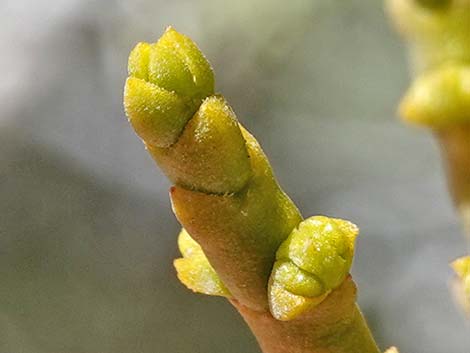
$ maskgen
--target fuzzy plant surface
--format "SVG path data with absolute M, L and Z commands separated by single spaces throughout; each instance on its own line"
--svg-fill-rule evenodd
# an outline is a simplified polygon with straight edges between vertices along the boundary
M 169 27 L 156 43 L 139 43 L 131 52 L 128 65 L 129 76 L 125 84 L 124 107 L 131 124 L 158 165 L 174 185 L 169 192 L 173 210 L 183 228 L 178 236 L 178 244 L 182 257 L 174 261 L 178 277 L 184 285 L 195 292 L 226 297 L 244 318 L 256 337 L 263 353 L 379 353 L 378 348 L 356 303 L 356 287 L 349 273 L 353 258 L 355 238 L 360 230 L 349 221 L 321 216 L 315 216 L 304 219 L 295 205 L 279 186 L 266 156 L 257 141 L 239 122 L 233 110 L 223 96 L 215 93 L 213 72 L 208 62 L 192 40 Z
M 409 123 L 430 128 L 439 143 L 447 172 L 449 187 L 457 209 L 461 217 L 470 245 L 470 0 L 387 0 L 387 4 L 396 26 L 408 42 L 414 80 L 401 102 L 399 110 L 404 120 Z M 469 312 L 470 294 L 467 277 L 462 270 L 464 260 L 456 260 L 453 265 L 463 283 L 458 291 L 464 299 L 459 299 L 466 311 Z

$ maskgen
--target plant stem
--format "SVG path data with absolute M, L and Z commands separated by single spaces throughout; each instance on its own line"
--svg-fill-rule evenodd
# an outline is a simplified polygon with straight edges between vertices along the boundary
M 156 44 L 140 43 L 131 53 L 129 60 L 129 77 L 126 82 L 124 101 L 125 110 L 134 129 L 143 140 L 150 154 L 174 185 L 170 191 L 173 210 L 184 229 L 180 234 L 179 245 L 183 258 L 174 261 L 179 277 L 190 289 L 208 294 L 227 296 L 243 316 L 257 338 L 264 353 L 379 353 L 378 349 L 356 304 L 356 288 L 349 274 L 358 227 L 347 221 L 320 216 L 304 220 L 295 205 L 279 186 L 267 158 L 255 138 L 240 125 L 233 111 L 223 97 L 214 93 L 214 80 L 210 65 L 196 46 L 189 38 L 169 28 Z

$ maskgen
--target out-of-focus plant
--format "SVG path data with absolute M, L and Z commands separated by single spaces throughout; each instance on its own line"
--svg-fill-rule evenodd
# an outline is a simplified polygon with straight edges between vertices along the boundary
M 450 190 L 470 241 L 470 0 L 387 0 L 388 8 L 398 29 L 406 39 L 409 45 L 414 81 L 400 104 L 400 114 L 406 122 L 429 127 L 440 144 L 447 171 Z M 463 291 L 466 301 L 470 301 L 469 290 Z M 467 278 L 461 272 L 457 271 L 461 280 Z M 458 260 L 455 264 L 461 264 Z M 465 287 L 469 284 L 461 284 Z
M 454 293 L 458 302 L 459 302 L 466 312 L 466 313 L 470 315 L 470 256 L 465 256 L 467 257 L 462 257 L 456 260 L 452 263 L 452 267 L 457 275 L 457 279 L 453 282 L 454 288 Z
M 209 64 L 197 47 L 189 38 L 169 28 L 156 44 L 139 43 L 130 54 L 124 97 L 125 110 L 133 127 L 156 162 L 174 184 L 170 192 L 174 212 L 184 228 L 179 235 L 178 242 L 182 257 L 174 261 L 180 281 L 195 292 L 226 297 L 245 319 L 265 353 L 379 353 L 378 348 L 356 303 L 356 287 L 349 274 L 358 228 L 349 221 L 321 216 L 304 219 L 294 204 L 278 185 L 268 160 L 255 138 L 240 125 L 232 109 L 221 94 L 215 94 L 213 73 Z

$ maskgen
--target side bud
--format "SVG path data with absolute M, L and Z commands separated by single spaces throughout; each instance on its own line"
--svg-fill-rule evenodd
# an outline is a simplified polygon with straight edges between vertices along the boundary
M 178 237 L 178 246 L 183 257 L 175 260 L 174 265 L 176 269 L 179 280 L 188 288 L 195 292 L 210 295 L 228 297 L 232 297 L 224 285 L 215 271 L 210 264 L 198 243 L 192 239 L 185 229 L 182 229 Z
M 323 301 L 331 291 L 340 286 L 348 276 L 352 261 L 354 250 L 354 242 L 359 230 L 354 224 L 347 221 L 320 216 L 314 216 L 303 221 L 289 236 L 281 245 L 276 254 L 276 261 L 272 272 L 268 291 L 270 307 L 273 316 L 280 320 L 289 320 L 294 318 Z
M 448 65 L 424 75 L 417 79 L 407 93 L 400 106 L 400 112 L 404 119 L 408 122 L 421 125 L 425 125 L 436 128 L 463 123 L 470 123 L 470 66 L 464 65 Z

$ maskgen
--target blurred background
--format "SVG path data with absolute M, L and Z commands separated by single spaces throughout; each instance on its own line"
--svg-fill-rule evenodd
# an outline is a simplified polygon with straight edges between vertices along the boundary
M 381 347 L 398 345 L 403 353 L 467 353 L 470 346 L 469 328 L 449 293 L 449 261 L 464 253 L 464 242 L 448 196 L 436 144 L 428 132 L 403 126 L 396 118 L 395 107 L 408 83 L 405 49 L 387 21 L 381 1 L 371 0 L 240 0 L 236 1 L 184 0 L 89 1 L 85 0 L 3 0 L 0 4 L 0 33 L 2 78 L 0 88 L 0 353 L 185 353 L 260 352 L 252 335 L 226 300 L 192 294 L 177 281 L 171 261 L 177 256 L 176 237 L 179 227 L 171 211 L 168 196 L 169 182 L 163 177 L 128 124 L 121 105 L 128 53 L 138 41 L 155 41 L 169 24 L 193 38 L 210 60 L 216 73 L 217 90 L 224 93 L 241 120 L 260 140 L 282 184 L 305 215 L 322 214 L 350 219 L 362 227 L 353 272 L 359 286 L 359 302 Z

